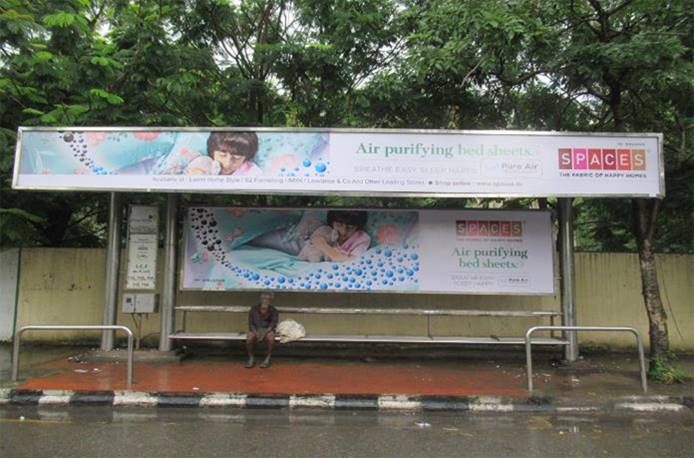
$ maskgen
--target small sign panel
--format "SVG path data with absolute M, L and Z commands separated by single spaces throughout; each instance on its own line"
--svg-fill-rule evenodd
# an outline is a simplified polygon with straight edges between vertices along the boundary
M 131 290 L 156 290 L 156 284 L 158 241 L 158 206 L 140 206 L 132 205 L 130 209 L 128 221 L 128 261 L 127 266 L 125 288 Z

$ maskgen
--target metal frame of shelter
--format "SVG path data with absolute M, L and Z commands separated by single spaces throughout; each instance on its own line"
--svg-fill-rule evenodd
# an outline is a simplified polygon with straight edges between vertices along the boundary
M 13 182 L 14 188 L 40 190 L 46 188 L 17 186 L 21 149 L 22 133 L 26 131 L 127 131 L 136 132 L 148 131 L 205 132 L 221 131 L 288 132 L 388 133 L 395 134 L 468 134 L 498 136 L 527 135 L 589 137 L 656 137 L 658 146 L 659 176 L 659 193 L 655 196 L 651 194 L 628 194 L 590 195 L 596 197 L 650 197 L 663 198 L 665 191 L 664 181 L 663 136 L 658 133 L 601 133 L 494 131 L 397 129 L 336 129 L 254 128 L 250 127 L 240 128 L 217 127 L 199 128 L 115 127 L 19 127 Z M 562 327 L 577 327 L 575 295 L 574 245 L 574 233 L 572 201 L 575 194 L 554 193 L 542 196 L 483 193 L 373 192 L 337 191 L 324 192 L 314 191 L 303 193 L 289 190 L 233 191 L 226 190 L 218 193 L 297 195 L 327 195 L 401 197 L 486 198 L 557 197 L 559 202 L 558 222 L 559 228 L 560 293 L 561 297 Z M 159 351 L 171 351 L 174 342 L 170 337 L 174 332 L 176 286 L 179 196 L 176 190 L 156 190 L 168 193 L 165 221 L 164 256 L 164 275 L 160 308 L 160 319 L 161 331 L 159 343 Z M 154 192 L 150 189 L 111 189 L 108 230 L 105 298 L 102 325 L 116 325 L 117 302 L 121 231 L 120 220 L 123 208 L 121 192 Z M 578 348 L 576 332 L 566 331 L 565 359 L 571 363 L 578 358 Z M 114 331 L 103 331 L 100 348 L 106 351 L 114 349 Z M 80 190 L 104 192 L 109 190 L 96 188 L 90 189 L 80 188 Z M 72 188 L 51 187 L 52 190 L 72 190 Z M 210 195 L 210 191 L 200 191 Z M 189 189 L 181 192 L 191 193 Z

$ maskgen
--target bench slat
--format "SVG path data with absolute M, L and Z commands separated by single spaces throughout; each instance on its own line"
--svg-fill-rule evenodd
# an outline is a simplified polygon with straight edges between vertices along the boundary
M 408 343 L 473 344 L 514 345 L 520 345 L 525 343 L 524 337 L 476 337 L 442 336 L 433 337 L 423 336 L 390 336 L 368 335 L 314 335 L 304 337 L 299 341 L 312 342 L 326 342 L 349 343 L 367 342 L 376 343 Z M 170 335 L 171 339 L 185 340 L 226 340 L 237 341 L 246 339 L 246 333 L 197 333 L 180 332 Z M 554 338 L 534 337 L 531 342 L 535 345 L 567 345 L 567 340 Z
M 473 310 L 417 309 L 402 308 L 398 309 L 370 308 L 330 308 L 308 307 L 276 307 L 279 313 L 334 314 L 354 314 L 377 315 L 410 315 L 433 316 L 499 316 L 522 317 L 553 316 L 561 315 L 559 311 L 545 310 Z M 191 312 L 230 312 L 241 313 L 248 312 L 250 307 L 246 306 L 202 305 L 183 305 L 176 307 L 176 310 Z

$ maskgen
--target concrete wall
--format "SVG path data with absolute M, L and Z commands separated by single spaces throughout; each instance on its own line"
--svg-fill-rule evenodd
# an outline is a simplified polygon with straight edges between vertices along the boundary
M 22 250 L 17 326 L 29 324 L 93 324 L 101 322 L 104 296 L 105 252 L 99 249 L 57 249 L 37 248 Z M 638 327 L 647 337 L 647 320 L 640 293 L 640 283 L 637 256 L 632 254 L 577 253 L 576 259 L 578 323 L 584 325 L 629 325 Z M 434 335 L 503 336 L 521 336 L 529 326 L 548 321 L 533 319 L 468 317 L 446 317 L 432 318 L 429 325 L 424 317 L 405 317 L 300 315 L 296 317 L 311 333 L 320 334 L 346 333 L 419 335 L 426 334 L 428 325 Z M 279 292 L 275 304 L 289 306 L 324 306 L 397 307 L 534 310 L 559 310 L 559 296 L 472 296 L 452 295 L 297 293 Z M 691 293 L 691 283 L 694 278 L 694 255 L 663 255 L 658 257 L 662 296 L 669 314 L 671 343 L 675 350 L 694 351 L 694 297 Z M 193 313 L 188 315 L 188 331 L 244 331 L 246 318 L 239 314 Z M 181 292 L 178 297 L 178 304 L 213 304 L 250 305 L 256 302 L 257 293 Z M 633 346 L 633 336 L 595 333 L 578 335 L 581 343 L 626 347 Z M 98 333 L 44 333 L 27 334 L 28 340 L 98 340 Z M 154 338 L 159 330 L 159 314 L 153 314 L 143 323 L 143 335 Z M 118 323 L 133 326 L 129 315 L 119 314 Z M 176 318 L 178 328 L 182 318 L 180 311 Z M 121 264 L 125 267 L 125 252 Z
M 576 296 L 578 314 L 577 319 L 579 325 L 622 325 L 636 327 L 648 342 L 648 323 L 642 296 L 638 254 L 578 253 L 576 260 L 577 289 Z M 694 350 L 694 297 L 692 285 L 694 278 L 694 255 L 661 255 L 656 258 L 661 296 L 668 318 L 670 341 L 672 348 L 676 350 L 685 350 L 690 352 Z M 600 333 L 580 334 L 579 342 L 622 347 L 630 345 L 634 338 L 628 334 Z
M 7 341 L 11 341 L 14 330 L 15 314 L 15 309 L 17 298 L 20 249 L 6 249 L 0 251 L 0 342 Z

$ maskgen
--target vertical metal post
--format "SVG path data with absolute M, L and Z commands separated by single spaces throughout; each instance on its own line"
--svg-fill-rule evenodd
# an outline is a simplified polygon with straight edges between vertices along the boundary
M 532 354 L 531 356 L 532 347 L 530 337 L 532 330 L 528 330 L 526 334 L 525 344 L 526 358 L 526 367 L 528 390 L 532 396 L 533 388 L 533 383 Z
M 119 280 L 120 253 L 122 206 L 122 201 L 120 193 L 112 192 L 110 198 L 107 250 L 106 259 L 105 299 L 104 304 L 102 324 L 107 325 L 115 325 L 117 318 L 117 300 Z M 114 344 L 114 330 L 107 330 L 102 332 L 101 345 L 101 350 L 105 351 L 109 351 L 113 350 Z
M 133 349 L 134 345 L 132 332 L 127 333 L 127 353 L 127 385 L 129 389 L 133 383 L 133 374 L 134 356 Z
M 632 329 L 632 333 L 636 336 L 638 350 L 640 363 L 641 377 L 641 382 L 644 393 L 648 392 L 647 391 L 647 373 L 646 368 L 644 351 L 643 342 L 639 333 L 636 329 Z
M 562 326 L 576 326 L 575 283 L 574 254 L 574 242 L 573 219 L 572 198 L 559 198 L 559 226 L 560 238 L 561 282 Z M 565 358 L 567 362 L 575 362 L 578 358 L 578 350 L 577 335 L 575 331 L 564 331 L 568 343 L 565 347 Z
M 15 332 L 13 339 L 12 367 L 11 372 L 11 380 L 16 382 L 18 378 L 19 362 L 19 352 L 22 330 Z
M 160 334 L 159 351 L 171 351 L 172 347 L 170 336 L 174 331 L 175 321 L 176 270 L 177 265 L 176 260 L 176 246 L 178 238 L 178 208 L 179 198 L 178 194 L 168 194 L 166 215 L 164 268 L 161 305 L 160 310 L 160 326 L 161 330 Z

